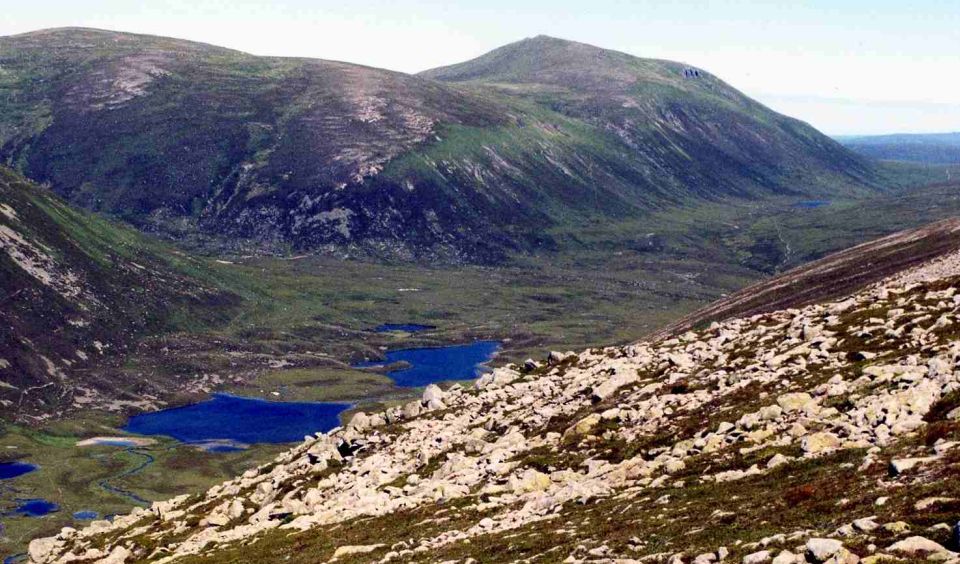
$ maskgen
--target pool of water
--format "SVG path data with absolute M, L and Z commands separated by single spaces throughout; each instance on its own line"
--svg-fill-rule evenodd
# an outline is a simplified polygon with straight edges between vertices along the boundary
M 385 323 L 374 328 L 375 332 L 417 332 L 435 329 L 437 326 L 417 324 L 399 324 Z
M 354 364 L 356 368 L 383 366 L 399 362 L 409 363 L 409 367 L 389 371 L 387 375 L 394 380 L 397 385 L 408 387 L 419 387 L 440 381 L 472 379 L 478 377 L 483 370 L 483 364 L 491 360 L 502 344 L 496 341 L 479 341 L 469 344 L 438 347 L 412 348 L 385 352 L 386 361 L 367 361 Z
M 10 479 L 29 473 L 38 469 L 38 466 L 32 464 L 16 461 L 12 462 L 8 462 L 0 463 L 0 479 Z
M 30 499 L 18 500 L 20 504 L 11 512 L 16 515 L 31 517 L 40 517 L 59 510 L 59 506 L 52 502 L 42 499 Z
M 79 520 L 93 520 L 98 518 L 99 514 L 95 511 L 85 510 L 73 512 L 73 518 Z
M 830 201 L 822 200 L 808 200 L 806 201 L 801 201 L 794 204 L 794 207 L 805 208 L 817 208 L 830 205 Z
M 198 449 L 206 452 L 217 453 L 239 452 L 247 449 L 249 445 L 229 440 L 213 440 L 209 441 L 194 443 L 193 446 Z
M 343 403 L 296 402 L 276 402 L 235 396 L 227 394 L 216 394 L 213 398 L 196 404 L 138 415 L 131 418 L 123 430 L 142 435 L 166 435 L 186 443 L 195 443 L 219 440 L 227 440 L 245 444 L 297 442 L 302 440 L 305 435 L 327 431 L 339 425 L 339 414 L 351 405 Z

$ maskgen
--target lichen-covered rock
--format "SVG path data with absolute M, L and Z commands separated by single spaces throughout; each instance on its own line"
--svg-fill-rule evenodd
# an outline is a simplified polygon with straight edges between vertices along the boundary
M 948 553 L 947 549 L 938 543 L 921 536 L 912 536 L 897 542 L 887 547 L 887 551 L 892 553 L 909 556 L 927 556 L 937 554 L 944 554 Z
M 809 393 L 803 392 L 792 392 L 780 396 L 777 400 L 777 404 L 785 411 L 789 413 L 802 410 L 815 403 L 815 401 Z
M 809 455 L 816 455 L 835 450 L 841 447 L 842 443 L 838 437 L 834 433 L 828 432 L 816 432 L 802 438 L 802 447 L 805 453 Z
M 843 542 L 834 539 L 822 538 L 811 538 L 805 545 L 807 558 L 815 562 L 825 562 L 843 549 Z

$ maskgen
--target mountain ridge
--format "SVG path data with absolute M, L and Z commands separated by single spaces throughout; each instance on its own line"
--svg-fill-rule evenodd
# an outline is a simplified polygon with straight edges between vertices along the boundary
M 702 309 L 674 321 L 646 338 L 654 340 L 668 338 L 708 323 L 720 321 L 733 316 L 749 316 L 792 307 L 802 307 L 810 304 L 843 296 L 853 290 L 889 276 L 891 272 L 898 272 L 929 261 L 933 258 L 960 249 L 960 219 L 949 218 L 915 229 L 902 231 L 854 246 L 800 266 L 772 278 L 749 286 Z
M 946 165 L 960 165 L 960 132 L 949 133 L 911 134 L 896 134 L 861 136 L 846 136 L 838 137 L 839 141 L 851 150 L 875 159 Z
M 540 252 L 558 247 L 549 229 L 583 224 L 597 218 L 619 221 L 692 200 L 767 197 L 772 194 L 820 194 L 876 191 L 889 183 L 878 169 L 803 124 L 773 113 L 707 74 L 683 76 L 684 65 L 648 60 L 554 39 L 575 52 L 586 48 L 612 63 L 602 67 L 607 76 L 621 76 L 616 84 L 590 78 L 589 67 L 577 69 L 597 90 L 593 93 L 507 91 L 316 59 L 261 57 L 187 41 L 84 29 L 68 29 L 0 38 L 0 160 L 52 188 L 73 203 L 121 218 L 143 229 L 197 244 L 243 252 L 307 251 L 453 262 L 497 262 L 514 253 Z M 637 70 L 656 66 L 659 83 L 644 82 Z
M 81 26 L 63 26 L 57 27 L 45 28 L 4 36 L 11 39 L 42 39 L 57 36 L 87 36 L 92 40 L 96 39 L 103 40 L 109 38 L 115 41 L 121 41 L 136 38 L 181 45 L 185 47 L 193 46 L 199 49 L 238 53 L 248 55 L 245 51 L 220 46 L 196 40 L 145 33 L 128 32 L 104 28 Z
M 418 75 L 446 81 L 457 82 L 476 80 L 494 81 L 498 78 L 522 82 L 543 81 L 547 83 L 559 82 L 564 86 L 574 86 L 568 81 L 561 81 L 550 72 L 565 71 L 561 76 L 569 77 L 575 73 L 595 74 L 618 79 L 613 85 L 605 85 L 594 79 L 592 86 L 602 90 L 610 86 L 620 86 L 653 76 L 666 80 L 676 78 L 677 71 L 697 71 L 707 78 L 707 71 L 685 63 L 664 59 L 645 58 L 576 41 L 541 34 L 503 45 L 470 60 L 420 71 Z M 627 73 L 614 73 L 611 67 L 638 62 L 650 71 L 650 75 L 641 77 Z M 574 65 L 574 69 L 556 67 Z M 585 63 L 595 63 L 591 68 Z

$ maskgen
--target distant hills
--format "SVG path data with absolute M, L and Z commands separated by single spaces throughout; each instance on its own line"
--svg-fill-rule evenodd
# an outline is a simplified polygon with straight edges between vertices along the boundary
M 263 252 L 311 251 L 454 262 L 498 262 L 511 253 L 557 248 L 552 229 L 635 218 L 689 201 L 792 195 L 810 197 L 874 191 L 885 184 L 875 165 L 803 123 L 771 111 L 704 70 L 677 63 L 644 59 L 577 43 L 542 36 L 507 45 L 477 59 L 413 76 L 345 63 L 296 58 L 257 57 L 219 47 L 165 38 L 73 28 L 48 30 L 0 38 L 0 161 L 49 186 L 68 201 L 205 249 Z
M 838 137 L 838 140 L 850 149 L 863 155 L 876 159 L 934 164 L 960 164 L 960 132 L 953 133 L 919 134 L 900 134 L 869 136 L 856 136 Z

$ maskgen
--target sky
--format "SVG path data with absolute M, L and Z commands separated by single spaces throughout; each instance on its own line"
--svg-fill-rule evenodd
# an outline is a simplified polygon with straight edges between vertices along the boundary
M 506 43 L 541 34 L 584 42 L 638 56 L 676 60 L 705 69 L 774 109 L 803 120 L 831 135 L 960 131 L 960 0 L 718 0 L 710 1 L 586 0 L 277 0 L 270 2 L 244 0 L 32 0 L 25 2 L 5 2 L 0 14 L 0 36 L 53 27 L 82 26 L 193 39 L 261 55 L 318 57 L 410 72 L 467 60 Z

